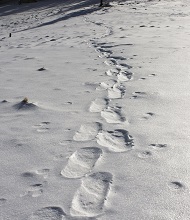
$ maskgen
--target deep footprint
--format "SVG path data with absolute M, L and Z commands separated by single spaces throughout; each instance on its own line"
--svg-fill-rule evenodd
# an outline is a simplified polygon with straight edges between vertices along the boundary
M 121 110 L 121 109 L 117 107 L 108 107 L 102 111 L 101 112 L 101 116 L 109 123 L 120 123 L 126 121 L 125 117 L 123 115 L 122 117 Z
M 113 131 L 104 131 L 100 132 L 97 136 L 97 143 L 102 146 L 107 147 L 110 151 L 117 152 L 125 152 L 132 149 L 133 145 L 133 141 L 132 137 L 128 134 L 128 131 L 121 129 L 117 129 Z
M 112 174 L 111 174 L 107 172 L 98 172 L 90 175 L 82 179 L 82 183 L 80 187 L 75 194 L 72 203 L 71 209 L 70 211 L 71 215 L 75 216 L 94 217 L 99 215 L 103 213 L 104 211 L 104 204 L 105 200 L 110 188 L 110 184 L 112 183 Z
M 111 88 L 108 88 L 108 98 L 111 99 L 118 99 L 123 98 L 123 97 L 125 93 L 125 86 L 119 83 L 115 83 Z
M 131 80 L 132 78 L 133 73 L 128 71 L 123 71 L 123 70 L 119 72 L 118 76 L 117 76 L 119 81 L 125 82 Z
M 73 153 L 70 157 L 66 166 L 61 172 L 61 173 L 64 177 L 71 178 L 79 178 L 90 172 L 101 155 L 102 154 L 102 150 L 100 148 L 94 147 L 85 148 L 82 148 Z
M 109 76 L 114 77 L 112 76 L 117 76 L 119 73 L 119 69 L 111 69 L 107 71 L 106 70 L 106 75 Z
M 108 59 L 110 60 L 106 60 L 104 63 L 109 66 L 113 66 L 117 65 L 117 61 L 114 59 Z
M 42 208 L 33 213 L 29 218 L 29 220 L 61 220 L 66 219 L 65 216 L 66 215 L 63 210 L 59 207 L 44 207 L 46 208 Z
M 102 99 L 98 98 L 93 101 L 91 103 L 89 110 L 91 112 L 100 112 L 107 107 L 108 103 L 109 103 L 108 99 Z
M 113 54 L 112 53 L 112 51 L 111 50 L 107 50 L 100 47 L 97 47 L 96 52 L 101 53 L 105 53 L 109 55 Z
M 98 90 L 105 90 L 113 88 L 113 87 L 116 83 L 116 80 L 110 79 L 112 80 L 110 80 L 106 82 L 101 82 L 100 85 L 95 89 Z
M 29 189 L 28 187 L 28 189 L 25 193 L 21 195 L 21 197 L 25 196 L 38 197 L 42 195 L 43 193 L 43 185 L 41 184 L 33 184 L 35 185 L 31 185 Z
M 92 123 L 89 123 L 82 125 L 81 126 L 79 130 L 79 131 L 76 132 L 73 138 L 76 141 L 87 141 L 95 139 L 95 138 L 98 133 L 102 128 L 102 125 L 100 123 L 96 122 Z

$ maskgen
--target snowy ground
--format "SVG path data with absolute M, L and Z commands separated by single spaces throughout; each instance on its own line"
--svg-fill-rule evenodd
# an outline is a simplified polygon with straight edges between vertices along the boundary
M 190 144 L 190 69 L 189 65 L 190 55 L 190 4 L 187 0 L 161 1 L 132 1 L 112 2 L 112 7 L 98 8 L 99 1 L 76 1 L 40 1 L 36 3 L 19 5 L 15 4 L 0 5 L 0 102 L 0 162 L 0 220 L 59 220 L 63 219 L 82 220 L 88 219 L 111 220 L 190 220 L 190 211 Z

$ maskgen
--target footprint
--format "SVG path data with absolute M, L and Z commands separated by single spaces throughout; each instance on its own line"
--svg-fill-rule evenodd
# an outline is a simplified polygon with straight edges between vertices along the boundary
M 88 147 L 86 148 L 82 148 L 73 153 L 70 157 L 66 166 L 61 172 L 62 175 L 68 178 L 79 178 L 90 172 L 101 155 L 102 154 L 102 150 L 100 148 L 94 147 Z
M 120 123 L 126 121 L 125 117 L 123 117 L 121 113 L 121 109 L 117 107 L 108 107 L 102 111 L 101 112 L 101 116 L 109 123 Z
M 64 141 L 60 141 L 59 144 L 63 146 L 66 146 L 72 142 L 72 140 L 62 140 Z
M 71 105 L 74 104 L 70 101 L 66 102 L 63 104 L 67 105 Z
M 41 177 L 46 178 L 48 177 L 48 174 L 50 170 L 48 169 L 38 169 L 40 170 L 32 171 L 28 171 L 21 174 L 22 177 L 26 178 L 30 179 L 28 178 L 35 179 L 37 179 L 35 180 L 39 179 L 39 176 L 43 176 Z
M 123 71 L 121 70 L 118 75 L 118 80 L 124 82 L 132 79 L 132 76 L 134 74 L 128 71 Z
M 25 172 L 21 174 L 22 177 L 27 178 L 36 178 L 36 174 L 33 172 Z
M 111 59 L 104 61 L 105 64 L 109 66 L 112 66 L 117 65 L 117 61 L 114 59 Z
M 100 112 L 107 107 L 108 103 L 109 103 L 108 99 L 104 99 L 98 98 L 93 101 L 91 103 L 89 110 L 91 112 Z
M 33 197 L 38 197 L 42 195 L 43 193 L 43 185 L 41 184 L 34 184 L 33 186 L 32 184 L 24 194 L 20 195 L 21 197 L 28 196 L 26 195 Z
M 156 76 L 156 74 L 150 74 L 147 76 L 152 77 Z
M 115 46 L 113 45 L 105 45 L 101 47 L 104 49 L 113 48 Z
M 132 98 L 137 99 L 138 98 L 142 98 L 146 96 L 148 94 L 144 92 L 134 92 Z
M 89 123 L 82 125 L 81 126 L 79 130 L 79 131 L 76 132 L 73 138 L 76 141 L 86 141 L 93 140 L 101 129 L 102 129 L 102 125 L 100 123 L 96 122 L 92 123 Z
M 75 194 L 73 199 L 72 204 L 70 211 L 71 215 L 74 216 L 94 217 L 104 213 L 104 205 L 106 198 L 107 195 L 110 189 L 110 185 L 112 182 L 112 174 L 111 174 L 107 172 L 98 172 L 90 175 L 82 179 L 82 183 L 80 187 Z
M 43 121 L 45 122 L 43 122 L 41 123 L 47 125 L 51 123 L 47 121 Z
M 134 94 L 141 95 L 146 95 L 146 92 L 134 92 Z
M 96 82 L 85 82 L 84 85 L 94 90 L 95 88 L 96 90 L 96 87 L 100 84 Z
M 46 179 L 48 176 L 50 169 L 38 169 L 40 170 L 36 170 L 36 174 L 44 176 L 42 177 L 44 178 Z
M 5 198 L 0 198 L 0 206 L 3 206 L 7 201 Z
M 101 82 L 100 85 L 95 89 L 98 90 L 106 90 L 111 88 L 115 85 L 113 84 L 116 84 L 116 80 L 110 80 L 106 82 Z
M 160 149 L 168 147 L 167 146 L 167 144 L 150 144 L 149 146 L 153 147 L 154 148 Z
M 50 207 L 47 207 L 39 209 L 35 212 L 29 217 L 29 220 L 61 220 L 66 219 L 65 217 L 66 215 L 62 209 L 63 208 L 57 207 L 53 207 L 54 206 Z
M 154 116 L 155 114 L 151 112 L 147 112 L 146 114 L 150 116 Z
M 43 71 L 47 70 L 43 67 L 38 69 L 36 70 L 38 71 Z
M 110 53 L 106 52 L 102 52 L 98 57 L 103 58 L 109 58 L 110 57 Z
M 45 121 L 43 122 L 39 123 L 41 124 L 35 125 L 33 127 L 38 129 L 36 130 L 40 133 L 45 133 L 46 132 L 51 128 L 47 127 L 50 123 L 51 122 Z
M 121 129 L 117 129 L 113 131 L 103 131 L 99 133 L 98 132 L 97 139 L 97 143 L 102 146 L 107 147 L 110 151 L 117 152 L 125 152 L 132 149 L 133 145 L 133 141 L 132 137 L 128 134 L 128 131 Z
M 156 113 L 148 112 L 145 114 L 146 115 L 142 117 L 142 119 L 146 119 L 147 120 L 156 115 L 154 114 Z
M 119 83 L 116 83 L 112 86 L 114 87 L 109 88 L 108 91 L 108 98 L 111 99 L 118 99 L 123 98 L 123 97 L 125 93 L 125 86 Z
M 122 56 L 110 56 L 110 58 L 117 60 L 126 60 L 126 58 Z
M 111 69 L 107 71 L 106 70 L 106 75 L 109 76 L 117 76 L 119 72 L 119 70 L 117 69 Z
M 105 53 L 109 55 L 111 55 L 113 52 L 111 50 L 107 50 L 100 47 L 97 47 L 96 52 L 104 54 L 102 53 Z
M 121 63 L 116 66 L 121 69 L 127 68 L 128 69 L 134 68 L 132 66 L 125 63 Z
M 152 153 L 149 151 L 142 151 L 144 152 L 139 152 L 138 155 L 138 157 L 144 159 L 148 158 L 152 156 Z
M 172 181 L 168 184 L 171 189 L 176 190 L 185 190 L 186 189 L 185 185 L 178 181 Z
M 43 127 L 36 130 L 40 133 L 44 133 L 48 131 L 50 129 L 48 128 L 43 128 Z

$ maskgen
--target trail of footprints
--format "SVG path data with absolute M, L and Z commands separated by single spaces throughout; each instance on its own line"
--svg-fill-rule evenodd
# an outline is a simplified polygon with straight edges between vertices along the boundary
M 79 142 L 95 141 L 100 146 L 104 148 L 95 147 L 89 147 L 81 148 L 76 151 L 70 156 L 66 165 L 61 172 L 61 175 L 67 178 L 81 178 L 81 185 L 76 192 L 72 201 L 70 212 L 71 216 L 91 217 L 95 217 L 104 213 L 105 200 L 109 193 L 110 189 L 110 185 L 113 181 L 113 177 L 111 173 L 105 171 L 92 173 L 93 168 L 97 165 L 103 153 L 103 149 L 107 149 L 111 152 L 116 153 L 127 152 L 133 148 L 133 139 L 125 129 L 118 129 L 111 131 L 107 131 L 103 130 L 103 126 L 98 121 L 93 123 L 89 123 L 83 124 L 73 136 L 73 140 Z M 118 106 L 111 106 L 109 102 L 113 99 L 122 99 L 125 93 L 125 87 L 122 83 L 132 79 L 132 74 L 128 69 L 128 65 L 122 65 L 116 60 L 125 60 L 125 58 L 112 56 L 113 52 L 104 46 L 93 41 L 92 44 L 99 55 L 100 58 L 106 58 L 105 64 L 113 68 L 109 70 L 105 74 L 112 79 L 107 82 L 103 82 L 98 86 L 97 90 L 107 90 L 107 98 L 97 98 L 90 103 L 89 111 L 93 113 L 99 113 L 106 123 L 117 124 L 125 123 L 126 119 L 122 112 L 122 109 Z M 111 35 L 111 31 L 107 33 Z
M 105 171 L 99 172 L 93 172 L 93 168 L 98 165 L 99 159 L 100 161 L 105 148 L 112 153 L 122 153 L 132 150 L 134 146 L 133 138 L 126 129 L 117 129 L 108 131 L 104 130 L 102 124 L 98 122 L 94 122 L 90 123 L 82 124 L 73 136 L 73 140 L 80 143 L 91 141 L 95 142 L 95 147 L 83 147 L 77 150 L 69 157 L 66 165 L 61 171 L 61 175 L 65 178 L 76 179 L 81 178 L 81 185 L 76 191 L 72 200 L 69 217 L 60 207 L 53 206 L 42 208 L 34 212 L 29 218 L 29 220 L 39 220 L 86 219 L 94 219 L 98 216 L 104 214 L 105 202 L 109 193 L 113 181 L 113 177 L 111 173 Z M 120 61 L 127 60 L 121 56 L 113 56 L 113 52 L 110 50 L 111 46 L 110 47 L 103 43 L 97 43 L 94 39 L 90 43 L 94 48 L 100 58 L 105 59 L 104 64 L 111 67 L 105 73 L 110 79 L 106 82 L 101 82 L 96 89 L 99 90 L 107 90 L 107 98 L 97 98 L 90 103 L 89 110 L 92 113 L 99 113 L 106 123 L 126 125 L 127 121 L 119 106 L 111 106 L 110 104 L 113 99 L 121 99 L 124 97 L 126 89 L 124 83 L 132 79 L 134 74 L 129 70 L 133 67 L 127 64 L 118 62 Z M 31 186 L 25 194 L 35 197 L 39 196 L 43 191 L 43 184 L 36 184 Z M 179 189 L 183 188 L 183 184 L 174 180 L 168 186 L 175 189 Z M 150 151 L 145 151 L 138 155 L 141 158 L 145 159 L 152 155 Z M 168 146 L 165 144 L 151 144 L 150 148 L 162 149 Z M 44 169 L 36 172 L 39 175 L 43 175 L 45 179 L 48 174 L 49 170 Z M 101 37 L 105 37 L 112 34 L 112 30 L 107 27 L 108 31 Z M 145 95 L 136 92 L 133 98 Z M 43 132 L 42 128 L 45 124 L 40 124 L 38 131 Z M 92 22 L 97 25 L 105 25 L 102 23 Z M 91 22 L 86 17 L 86 22 Z M 100 146 L 96 147 L 96 142 Z
M 95 146 L 93 147 L 84 147 L 77 150 L 69 157 L 66 166 L 62 168 L 61 174 L 63 177 L 72 179 L 81 178 L 81 185 L 76 192 L 73 198 L 70 211 L 71 216 L 89 217 L 89 218 L 98 216 L 104 213 L 104 204 L 107 196 L 108 196 L 113 179 L 112 174 L 104 171 L 100 172 L 92 172 L 93 168 L 97 165 L 103 153 L 103 149 Z M 107 82 L 102 82 L 97 89 L 102 90 L 107 90 L 107 98 L 97 98 L 90 103 L 89 111 L 93 113 L 99 113 L 104 120 L 108 123 L 115 124 L 126 122 L 126 119 L 122 112 L 121 108 L 117 106 L 110 106 L 110 101 L 113 99 L 122 99 L 125 93 L 125 86 L 121 83 L 132 79 L 132 74 L 125 65 L 122 68 L 116 59 L 126 60 L 122 57 L 111 57 L 112 51 L 107 49 L 100 45 L 96 47 L 94 45 L 96 53 L 99 53 L 99 57 L 106 58 L 105 64 L 109 66 L 114 66 L 117 68 L 108 70 L 106 74 L 111 77 L 116 77 Z M 77 142 L 83 142 L 94 141 L 102 147 L 116 153 L 127 152 L 133 148 L 133 139 L 125 129 L 118 129 L 111 131 L 104 131 L 101 123 L 97 122 L 89 123 L 81 125 L 79 129 L 74 133 L 73 140 Z

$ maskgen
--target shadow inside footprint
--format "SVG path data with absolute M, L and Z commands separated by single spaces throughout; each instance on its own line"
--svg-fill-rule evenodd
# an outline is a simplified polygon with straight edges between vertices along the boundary
M 133 73 L 128 71 L 125 71 L 121 70 L 118 75 L 118 80 L 124 82 L 132 79 L 132 77 Z
M 31 172 L 25 172 L 21 174 L 22 177 L 27 178 L 32 178 L 36 177 L 35 173 Z
M 36 71 L 45 71 L 46 70 L 43 66 L 42 68 L 40 68 Z
M 133 138 L 129 135 L 128 131 L 127 131 L 123 129 L 117 129 L 113 131 L 104 131 L 100 132 L 97 136 L 97 143 L 102 146 L 107 147 L 110 151 L 117 152 L 125 152 L 132 149 L 133 145 Z
M 132 98 L 136 99 L 145 97 L 146 95 L 147 97 L 147 93 L 145 92 L 134 92 Z
M 94 122 L 92 123 L 88 123 L 81 125 L 79 131 L 77 131 L 73 137 L 73 140 L 78 141 L 87 141 L 95 139 L 95 138 L 98 133 L 102 128 L 102 124 L 98 122 Z
M 169 184 L 170 189 L 177 190 L 185 190 L 186 189 L 185 185 L 178 181 L 171 181 Z
M 102 110 L 106 108 L 109 102 L 109 100 L 107 99 L 102 99 L 98 98 L 93 101 L 91 103 L 89 110 L 90 112 L 94 112 L 98 113 L 96 112 L 101 112 Z
M 118 123 L 125 122 L 126 120 L 126 119 L 121 113 L 121 108 L 117 107 L 110 107 L 108 106 L 107 108 L 102 111 L 101 112 L 101 116 L 109 123 Z
M 141 118 L 143 119 L 149 119 L 154 116 L 155 116 L 155 113 L 149 112 L 145 114 L 146 115 Z
M 81 185 L 75 194 L 72 203 L 71 209 L 70 211 L 71 215 L 75 216 L 94 217 L 95 217 L 103 213 L 104 205 L 105 200 L 110 188 L 110 184 L 112 183 L 112 174 L 107 172 L 98 172 L 90 175 L 82 179 L 82 183 Z
M 115 83 L 111 88 L 108 88 L 108 98 L 111 99 L 119 99 L 123 98 L 123 97 L 125 94 L 125 90 L 126 90 L 124 85 L 119 83 Z
M 38 209 L 38 210 L 34 212 L 30 217 L 29 215 L 29 220 L 63 220 L 66 215 L 65 212 L 61 209 L 63 208 L 57 207 L 46 207 L 44 208 Z
M 154 148 L 159 148 L 157 149 L 161 148 L 160 149 L 168 147 L 167 146 L 167 144 L 150 144 L 149 146 L 153 147 Z
M 43 185 L 41 184 L 33 184 L 33 186 L 32 184 L 24 194 L 20 195 L 21 197 L 25 196 L 38 197 L 42 195 L 43 193 Z
M 102 150 L 100 148 L 94 147 L 85 147 L 87 148 L 82 148 L 73 153 L 70 157 L 66 166 L 61 172 L 61 173 L 64 177 L 71 178 L 79 178 L 90 172 L 101 155 L 102 154 Z
M 149 151 L 142 151 L 144 152 L 139 152 L 138 155 L 138 157 L 144 159 L 148 158 L 152 156 L 152 153 Z

